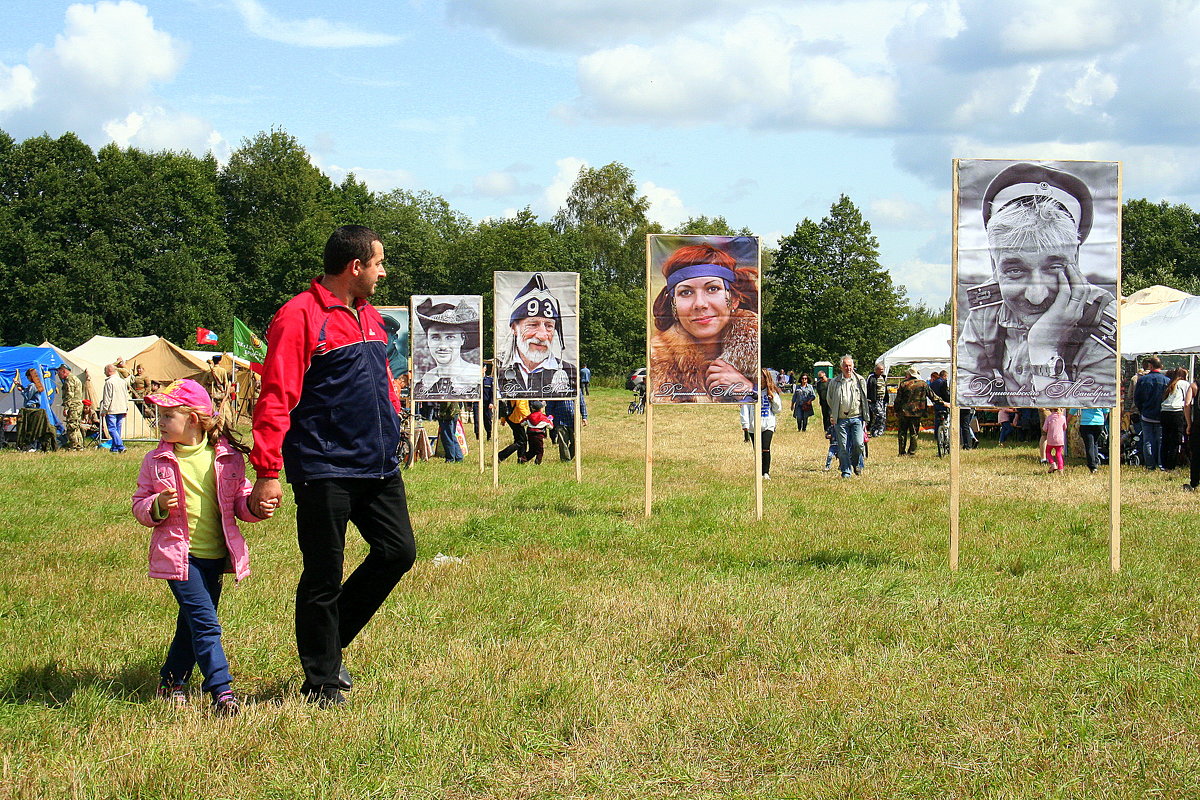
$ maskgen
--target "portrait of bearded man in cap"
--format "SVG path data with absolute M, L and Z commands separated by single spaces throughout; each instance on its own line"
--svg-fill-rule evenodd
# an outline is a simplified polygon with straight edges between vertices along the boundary
M 1117 258 L 1118 164 L 1106 162 L 1010 162 L 986 160 L 957 161 L 959 176 L 959 283 L 964 285 L 958 303 L 957 392 L 961 406 L 1036 407 L 1112 407 L 1116 394 Z
M 550 398 L 574 398 L 579 392 L 577 318 L 574 310 L 577 299 L 577 275 L 573 273 L 531 273 L 497 272 L 495 278 L 498 376 L 499 391 L 502 398 L 525 399 Z

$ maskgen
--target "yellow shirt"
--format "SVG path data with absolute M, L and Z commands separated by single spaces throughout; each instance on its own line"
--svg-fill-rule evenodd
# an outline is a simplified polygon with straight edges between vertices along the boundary
M 227 553 L 221 526 L 221 516 L 215 476 L 215 452 L 206 439 L 196 445 L 174 444 L 174 451 L 179 463 L 182 482 L 182 501 L 185 505 L 190 538 L 190 554 L 199 558 L 224 558 Z

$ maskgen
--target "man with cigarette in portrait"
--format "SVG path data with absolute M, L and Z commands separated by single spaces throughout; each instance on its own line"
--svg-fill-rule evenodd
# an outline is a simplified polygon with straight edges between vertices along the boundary
M 1087 185 L 1077 176 L 1039 164 L 1019 163 L 1006 167 L 991 180 L 982 198 L 982 213 L 992 273 L 991 281 L 967 289 L 967 312 L 958 341 L 958 386 L 965 405 L 1033 406 L 1071 397 L 1073 405 L 1107 405 L 1115 396 L 1115 370 L 1116 297 L 1089 282 L 1079 267 L 1080 248 L 1093 226 L 1093 196 Z

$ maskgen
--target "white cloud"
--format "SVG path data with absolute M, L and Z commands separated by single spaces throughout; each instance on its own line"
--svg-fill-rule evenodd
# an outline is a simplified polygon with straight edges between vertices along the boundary
M 570 156 L 555 161 L 556 172 L 550 183 L 544 190 L 542 200 L 543 205 L 542 212 L 548 216 L 553 214 L 559 209 L 565 206 L 568 197 L 581 169 L 589 164 L 585 161 L 574 156 Z
M 36 96 L 37 82 L 31 70 L 26 65 L 20 65 L 10 68 L 0 63 L 0 115 L 6 111 L 26 108 L 33 105 Z
M 324 164 L 318 157 L 311 157 L 311 162 L 335 182 L 341 182 L 349 173 L 353 173 L 358 180 L 364 183 L 373 191 L 386 193 L 396 189 L 414 190 L 422 188 L 413 173 L 404 169 L 390 169 L 359 167 L 344 167 L 334 164 Z
M 493 171 L 477 177 L 474 182 L 474 188 L 476 193 L 482 196 L 495 198 L 509 196 L 515 193 L 519 187 L 517 179 L 513 175 L 499 171 Z
M 1124 38 L 1124 33 L 1143 16 L 1136 3 L 1129 3 L 1124 0 L 1056 0 L 1050 3 L 1043 0 L 1024 0 L 1001 6 L 1009 20 L 999 30 L 999 42 L 1006 51 L 1013 54 L 1035 56 L 1085 53 L 1118 45 Z
M 112 120 L 104 124 L 103 129 L 112 141 L 122 147 L 134 146 L 144 150 L 189 150 L 196 153 L 212 152 L 218 160 L 224 162 L 231 152 L 231 146 L 209 122 L 193 115 L 171 111 L 159 105 L 132 112 L 123 118 Z
M 657 222 L 667 230 L 673 229 L 687 220 L 690 215 L 682 200 L 676 191 L 668 188 L 659 186 L 649 181 L 644 181 L 639 185 L 639 190 L 650 202 L 647 217 L 653 222 Z
M 322 48 L 348 48 L 389 46 L 402 41 L 402 37 L 394 35 L 361 30 L 346 24 L 316 17 L 299 20 L 285 20 L 272 13 L 258 0 L 233 0 L 234 5 L 250 32 L 260 37 L 280 43 L 303 47 Z
M 1118 88 L 1117 82 L 1113 75 L 1102 72 L 1097 68 L 1096 63 L 1092 62 L 1088 66 L 1086 71 L 1065 95 L 1068 107 L 1072 111 L 1081 112 L 1092 106 L 1104 105 L 1116 95 Z
M 951 267 L 949 263 L 930 262 L 918 259 L 911 259 L 899 265 L 890 267 L 888 271 L 895 283 L 904 287 L 910 302 L 924 302 L 932 308 L 939 309 L 949 297 L 951 281 Z
M 608 0 L 602 2 L 581 2 L 577 0 L 447 0 L 447 13 L 453 21 L 481 26 L 518 45 L 555 50 L 594 47 L 598 44 L 610 44 L 639 36 L 650 38 L 695 21 L 722 17 L 742 10 L 744 3 L 740 0 Z
M 157 28 L 146 7 L 131 0 L 102 0 L 93 4 L 76 3 L 66 8 L 63 32 L 57 35 L 52 46 L 38 45 L 30 50 L 28 63 L 9 68 L 0 64 L 0 123 L 17 138 L 47 131 L 73 130 L 95 146 L 111 140 L 121 145 L 153 149 L 189 150 L 202 154 L 211 150 L 219 159 L 228 155 L 229 145 L 207 120 L 168 108 L 155 95 L 156 86 L 174 80 L 186 58 L 186 46 L 168 33 Z
M 906 229 L 931 227 L 935 221 L 939 224 L 944 224 L 944 217 L 936 215 L 934 211 L 924 205 L 902 197 L 874 198 L 868 202 L 869 217 L 873 226 L 901 228 Z
M 75 4 L 68 7 L 66 14 L 66 30 L 57 37 L 52 51 L 36 50 L 32 58 L 33 62 L 57 71 L 94 91 L 127 96 L 147 90 L 154 84 L 172 79 L 182 65 L 185 55 L 184 46 L 164 31 L 156 29 L 146 7 L 130 0 L 115 2 L 104 0 L 93 5 Z

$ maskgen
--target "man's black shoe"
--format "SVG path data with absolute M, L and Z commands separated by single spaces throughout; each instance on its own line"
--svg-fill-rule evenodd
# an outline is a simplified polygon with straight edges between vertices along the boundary
M 323 686 L 318 689 L 314 688 L 302 688 L 301 692 L 305 697 L 307 703 L 314 704 L 321 708 L 332 708 L 344 706 L 347 702 L 342 690 L 336 686 Z
M 344 692 L 350 692 L 353 686 L 353 679 L 351 674 L 343 663 L 340 667 L 339 671 L 337 688 Z

